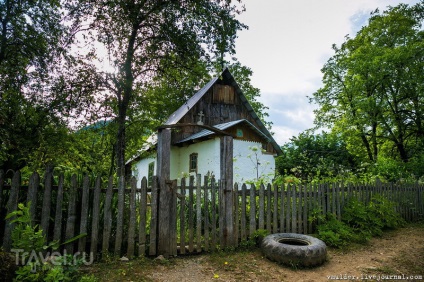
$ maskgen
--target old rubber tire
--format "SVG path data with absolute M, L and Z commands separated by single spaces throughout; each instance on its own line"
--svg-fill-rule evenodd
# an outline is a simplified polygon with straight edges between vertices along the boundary
M 266 236 L 261 243 L 261 248 L 264 255 L 271 260 L 283 264 L 293 266 L 304 266 L 308 267 L 320 265 L 325 262 L 327 252 L 325 243 L 318 239 L 307 235 L 292 233 L 279 233 Z

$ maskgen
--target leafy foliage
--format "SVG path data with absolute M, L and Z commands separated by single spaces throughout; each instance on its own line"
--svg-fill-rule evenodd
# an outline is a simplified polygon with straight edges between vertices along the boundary
M 84 258 L 76 258 L 70 254 L 63 256 L 53 257 L 50 262 L 45 262 L 38 256 L 50 249 L 56 250 L 59 246 L 58 242 L 54 241 L 47 244 L 42 230 L 38 228 L 38 225 L 33 225 L 30 214 L 30 202 L 26 205 L 19 203 L 17 210 L 8 214 L 5 219 L 10 219 L 15 225 L 12 231 L 12 245 L 15 250 L 19 252 L 20 262 L 24 264 L 16 270 L 16 281 L 74 281 L 78 276 L 78 267 L 84 263 Z M 65 243 L 71 242 L 85 235 L 80 235 L 69 240 Z
M 346 37 L 346 41 L 339 47 L 333 46 L 335 55 L 329 59 L 322 69 L 324 86 L 313 94 L 311 101 L 317 103 L 319 107 L 316 112 L 316 125 L 331 127 L 333 132 L 339 134 L 342 140 L 346 142 L 349 153 L 357 157 L 360 162 L 382 165 L 377 163 L 380 158 L 390 159 L 404 163 L 404 168 L 409 168 L 406 164 L 411 160 L 412 156 L 422 156 L 423 132 L 422 122 L 424 113 L 420 105 L 424 99 L 423 92 L 423 38 L 424 34 L 422 28 L 424 5 L 423 1 L 411 6 L 401 4 L 395 7 L 390 7 L 381 13 L 377 10 L 371 16 L 368 25 L 363 27 L 354 38 Z
M 394 209 L 394 204 L 381 195 L 375 195 L 367 205 L 366 205 L 354 198 L 349 201 L 343 210 L 341 222 L 338 220 L 335 215 L 330 213 L 325 216 L 313 217 L 309 218 L 310 221 L 318 222 L 318 237 L 323 240 L 326 244 L 336 247 L 345 247 L 352 243 L 362 243 L 366 242 L 374 236 L 380 236 L 384 230 L 397 228 L 404 225 L 404 221 Z

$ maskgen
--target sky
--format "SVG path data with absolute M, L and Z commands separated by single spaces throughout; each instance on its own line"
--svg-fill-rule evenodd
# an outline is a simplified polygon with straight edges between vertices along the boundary
M 418 3 L 418 0 L 407 0 L 401 1 L 389 0 L 263 0 L 242 0 L 247 10 L 237 18 L 243 23 L 249 26 L 248 30 L 241 31 L 236 42 L 236 56 L 240 63 L 252 69 L 253 73 L 251 80 L 252 85 L 262 91 L 260 101 L 269 107 L 269 120 L 273 122 L 274 139 L 280 145 L 290 141 L 291 136 L 296 136 L 305 130 L 313 127 L 314 115 L 313 111 L 317 106 L 309 103 L 309 97 L 322 86 L 322 76 L 321 69 L 325 63 L 333 54 L 332 44 L 339 46 L 344 42 L 346 34 L 353 38 L 359 29 L 367 23 L 370 13 L 377 8 L 381 11 L 386 10 L 387 6 L 395 6 L 401 3 L 412 4 Z

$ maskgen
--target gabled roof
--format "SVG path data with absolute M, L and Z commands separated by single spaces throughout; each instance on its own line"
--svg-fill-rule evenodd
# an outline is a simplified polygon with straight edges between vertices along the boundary
M 278 155 L 282 154 L 282 151 L 279 145 L 276 143 L 271 134 L 257 115 L 253 109 L 229 70 L 225 68 L 220 77 L 215 77 L 210 81 L 201 89 L 195 94 L 185 103 L 171 115 L 165 123 L 167 125 L 175 124 L 179 122 L 189 111 L 208 91 L 220 78 L 231 86 L 233 86 L 238 96 L 243 104 L 247 109 L 249 114 L 255 121 L 258 126 L 258 129 L 265 135 L 266 135 L 276 151 Z
M 264 139 L 268 141 L 272 141 L 269 138 L 256 127 L 251 123 L 245 119 L 240 119 L 242 120 L 238 120 L 225 123 L 212 126 L 214 127 L 221 130 L 225 130 L 239 124 L 244 123 L 247 125 L 260 136 Z M 209 136 L 215 134 L 215 133 L 209 130 L 205 129 L 188 137 L 176 143 L 182 143 L 198 139 Z
M 282 152 L 280 146 L 276 143 L 271 134 L 257 115 L 253 109 L 232 75 L 226 67 L 219 77 L 215 77 L 196 93 L 171 115 L 164 124 L 169 125 L 177 124 L 193 107 L 208 91 L 220 79 L 230 86 L 234 87 L 236 93 L 252 118 L 257 123 L 257 127 L 250 123 L 255 129 L 254 130 L 258 132 L 263 136 L 267 138 L 274 148 L 279 156 Z M 140 150 L 139 149 L 139 154 L 127 161 L 127 164 L 138 158 L 141 154 L 154 146 L 157 142 L 157 138 L 156 134 L 152 134 L 148 139 L 149 143 Z M 243 120 L 240 120 L 213 126 L 219 129 L 222 129 L 217 126 L 226 126 L 231 125 L 230 127 L 234 125 L 233 122 L 240 122 Z M 196 134 L 210 134 L 206 131 L 212 132 L 208 130 L 202 130 Z M 187 138 L 192 138 L 195 134 Z M 182 141 L 178 142 L 179 143 L 184 142 Z

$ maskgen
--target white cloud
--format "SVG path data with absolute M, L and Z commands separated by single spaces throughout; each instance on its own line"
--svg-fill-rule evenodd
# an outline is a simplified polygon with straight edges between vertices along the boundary
M 238 18 L 249 26 L 249 30 L 241 32 L 237 41 L 236 55 L 240 62 L 253 70 L 252 85 L 262 90 L 262 102 L 269 107 L 270 120 L 274 123 L 273 129 L 276 141 L 281 144 L 288 141 L 290 137 L 313 126 L 313 111 L 315 107 L 309 104 L 306 96 L 311 96 L 321 85 L 321 69 L 324 64 L 333 53 L 331 48 L 333 44 L 340 45 L 345 39 L 345 35 L 349 34 L 353 37 L 362 25 L 366 24 L 370 12 L 378 8 L 385 10 L 388 5 L 395 6 L 401 2 L 397 0 L 357 0 L 353 1 L 333 0 L 299 0 L 293 1 L 271 0 L 242 0 L 248 10 Z M 419 0 L 405 1 L 412 4 Z

